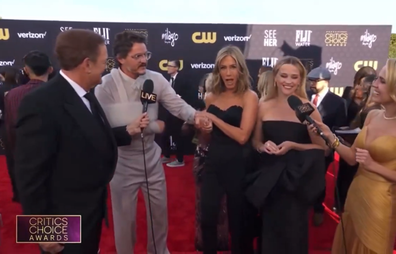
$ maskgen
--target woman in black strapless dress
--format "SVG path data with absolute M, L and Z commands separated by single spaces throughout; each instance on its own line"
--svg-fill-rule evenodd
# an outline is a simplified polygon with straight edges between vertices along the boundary
M 226 193 L 229 228 L 231 235 L 231 254 L 250 254 L 253 250 L 253 244 L 249 240 L 245 227 L 245 211 L 244 180 L 247 168 L 248 144 L 257 115 L 258 101 L 257 95 L 250 88 L 249 73 L 242 52 L 236 46 L 227 46 L 219 51 L 216 60 L 215 67 L 213 71 L 213 88 L 211 93 L 206 96 L 205 102 L 207 106 L 207 112 L 201 115 L 200 127 L 201 131 L 206 133 L 206 138 L 210 139 L 208 151 L 202 176 L 201 195 L 201 210 L 202 218 L 201 223 L 204 254 L 217 254 L 217 222 L 222 196 Z
M 287 99 L 291 94 L 299 97 L 303 103 L 309 103 L 305 90 L 306 70 L 300 61 L 294 57 L 286 57 L 277 63 L 273 70 L 274 76 L 273 84 L 270 85 L 266 98 L 260 105 L 253 141 L 253 145 L 261 155 L 261 160 L 251 185 L 247 188 L 247 195 L 250 201 L 260 210 L 262 221 L 261 254 L 288 254 L 293 253 L 308 254 L 308 220 L 309 208 L 324 188 L 324 173 L 325 143 L 321 138 L 310 133 L 306 125 L 300 123 L 294 112 L 288 105 Z M 314 120 L 322 121 L 318 111 L 314 111 L 311 115 Z

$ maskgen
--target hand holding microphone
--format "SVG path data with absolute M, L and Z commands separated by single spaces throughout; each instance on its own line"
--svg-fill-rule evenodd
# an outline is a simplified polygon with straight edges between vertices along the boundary
M 147 113 L 144 113 L 141 115 L 128 125 L 127 126 L 127 132 L 132 136 L 136 134 L 141 132 L 141 130 L 147 127 L 150 121 L 150 120 Z
M 313 120 L 313 123 L 308 126 L 309 130 L 310 131 L 318 135 L 320 135 L 320 133 L 330 141 L 331 144 L 333 140 L 334 141 L 332 137 L 333 137 L 333 133 L 328 126 L 321 122 L 319 122 L 315 120 Z

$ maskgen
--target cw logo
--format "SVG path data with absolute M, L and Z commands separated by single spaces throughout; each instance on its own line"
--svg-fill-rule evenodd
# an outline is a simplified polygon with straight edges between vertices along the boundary
M 345 88 L 343 87 L 330 87 L 330 91 L 333 93 L 337 94 L 338 96 L 342 96 Z
M 8 40 L 10 37 L 9 33 L 9 29 L 7 28 L 0 28 L 0 40 Z
M 168 70 L 167 68 L 168 60 L 161 60 L 159 63 L 159 69 L 163 71 L 167 71 Z M 183 60 L 179 60 L 180 62 L 180 66 L 179 70 L 181 71 L 183 68 Z
M 208 43 L 212 44 L 216 42 L 217 38 L 217 33 L 215 32 L 196 32 L 192 34 L 192 41 L 197 44 Z
M 354 70 L 357 71 L 361 68 L 367 66 L 369 66 L 375 69 L 376 71 L 378 67 L 378 61 L 368 60 L 361 60 L 357 61 L 354 65 Z

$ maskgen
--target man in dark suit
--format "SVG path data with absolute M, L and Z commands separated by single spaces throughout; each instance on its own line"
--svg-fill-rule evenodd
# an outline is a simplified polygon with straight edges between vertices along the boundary
M 19 203 L 19 197 L 15 181 L 14 161 L 15 141 L 15 128 L 18 108 L 23 97 L 28 93 L 40 85 L 48 80 L 48 75 L 53 71 L 49 57 L 44 53 L 37 51 L 30 51 L 24 58 L 24 73 L 30 78 L 27 84 L 14 88 L 8 92 L 4 99 L 4 121 L 6 132 L 6 154 L 8 163 L 7 166 L 12 185 L 14 195 L 12 200 Z
M 331 73 L 325 68 L 319 67 L 309 71 L 308 78 L 310 85 L 310 90 L 308 93 L 308 97 L 315 106 L 321 115 L 323 122 L 332 129 L 333 129 L 347 125 L 346 104 L 345 100 L 333 93 L 329 89 L 329 82 L 331 78 Z M 323 218 L 324 208 L 323 204 L 326 192 L 325 189 L 314 206 L 314 226 L 320 226 L 323 222 Z M 325 158 L 326 171 L 334 158 L 334 154 L 332 153 Z
M 185 146 L 187 141 L 186 136 L 184 136 L 182 132 L 182 128 L 184 121 L 174 116 L 167 112 L 165 119 L 165 131 L 163 135 L 163 143 L 162 141 L 163 149 L 163 154 L 162 163 L 167 163 L 166 165 L 169 167 L 179 167 L 184 166 L 184 158 Z M 194 87 L 189 81 L 187 75 L 184 73 L 179 71 L 180 67 L 180 61 L 176 60 L 173 60 L 168 62 L 167 66 L 170 77 L 169 82 L 174 89 L 177 95 L 181 97 L 186 103 L 195 108 L 197 107 L 198 99 L 197 97 L 198 93 L 198 86 Z M 176 146 L 176 160 L 172 161 L 170 160 L 171 150 L 170 137 L 171 137 Z
M 17 82 L 20 71 L 16 68 L 9 66 L 5 66 L 0 68 L 0 82 L 3 81 L 0 85 L 0 146 L 1 144 L 0 150 L 0 154 L 2 154 L 4 148 L 4 153 L 6 160 L 7 167 L 11 181 L 12 185 L 13 194 L 12 201 L 17 202 L 19 200 L 17 191 L 14 183 L 15 183 L 13 175 L 13 170 L 14 160 L 9 148 L 9 143 L 7 137 L 6 131 L 5 108 L 5 98 L 9 91 L 14 88 L 18 87 L 18 82 Z
M 19 107 L 16 128 L 15 168 L 16 180 L 24 215 L 82 215 L 82 243 L 61 245 L 56 243 L 43 243 L 39 245 L 44 253 L 83 254 L 97 254 L 101 235 L 102 221 L 107 218 L 106 200 L 107 196 L 107 185 L 113 177 L 117 158 L 117 145 L 125 145 L 130 144 L 132 135 L 140 131 L 140 127 L 145 127 L 148 122 L 142 117 L 129 125 L 111 129 L 103 111 L 94 95 L 90 90 L 101 82 L 101 75 L 106 65 L 107 51 L 103 38 L 92 31 L 75 29 L 58 34 L 55 50 L 61 69 L 60 73 L 50 81 L 42 85 L 24 97 Z

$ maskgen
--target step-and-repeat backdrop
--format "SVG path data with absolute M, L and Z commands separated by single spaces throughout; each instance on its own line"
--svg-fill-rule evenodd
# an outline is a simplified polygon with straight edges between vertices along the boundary
M 371 66 L 375 69 L 381 68 L 387 60 L 391 30 L 391 26 L 371 26 L 367 25 L 355 26 L 327 25 L 259 25 L 237 24 L 189 24 L 155 23 L 115 23 L 93 22 L 43 21 L 0 20 L 0 66 L 8 65 L 22 67 L 22 58 L 29 50 L 40 50 L 50 55 L 55 66 L 57 62 L 53 55 L 53 48 L 58 34 L 73 28 L 89 29 L 103 36 L 106 41 L 110 58 L 108 60 L 108 69 L 113 68 L 112 49 L 113 39 L 117 33 L 127 30 L 131 30 L 146 35 L 148 40 L 148 49 L 153 53 L 149 63 L 149 69 L 161 72 L 166 76 L 166 64 L 168 60 L 177 59 L 181 61 L 181 69 L 190 73 L 191 81 L 195 86 L 203 75 L 212 71 L 217 51 L 223 46 L 231 44 L 238 46 L 244 52 L 252 78 L 256 83 L 258 70 L 261 65 L 275 65 L 278 60 L 284 56 L 295 56 L 301 59 L 308 70 L 320 66 L 327 68 L 333 75 L 331 82 L 332 90 L 338 94 L 342 93 L 343 87 L 352 85 L 354 75 L 361 66 Z

